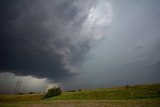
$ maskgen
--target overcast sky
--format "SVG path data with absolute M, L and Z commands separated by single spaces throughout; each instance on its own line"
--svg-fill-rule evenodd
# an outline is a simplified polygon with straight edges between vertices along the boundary
M 95 88 L 119 86 L 129 84 L 160 83 L 160 6 L 160 0 L 120 0 L 116 1 L 108 0 L 1 0 L 0 3 L 0 79 L 0 93 L 12 93 L 18 80 L 22 81 L 20 92 L 38 91 L 41 92 L 46 90 L 48 83 L 52 84 L 48 87 L 59 86 L 64 90 L 71 89 L 78 89 Z

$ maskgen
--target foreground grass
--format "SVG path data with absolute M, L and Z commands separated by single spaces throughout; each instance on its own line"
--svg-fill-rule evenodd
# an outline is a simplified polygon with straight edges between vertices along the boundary
M 37 102 L 24 102 L 8 103 L 0 103 L 0 107 L 160 107 L 160 103 L 159 99 L 143 99 L 139 100 L 57 100 Z
M 43 98 L 44 94 L 32 94 L 12 95 L 0 95 L 0 107 L 109 107 L 136 107 L 160 107 L 160 84 L 146 84 L 144 85 L 138 85 L 126 87 L 109 88 L 97 89 L 89 90 L 85 90 L 73 92 L 63 92 L 62 95 L 46 99 L 42 99 L 42 96 Z
M 17 102 L 27 102 L 31 101 L 31 102 L 35 101 L 39 101 L 42 100 L 43 94 L 22 94 L 18 95 L 8 94 L 1 94 L 0 97 L 0 102 L 12 102 L 10 103 Z

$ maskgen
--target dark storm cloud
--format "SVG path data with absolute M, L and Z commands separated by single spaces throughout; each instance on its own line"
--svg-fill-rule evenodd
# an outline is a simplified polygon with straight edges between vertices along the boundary
M 41 83 L 45 86 L 49 82 L 54 82 L 51 80 L 56 80 L 53 84 L 59 84 L 65 89 L 72 89 L 105 87 L 125 85 L 128 84 L 139 84 L 160 82 L 160 35 L 160 0 L 136 0 L 132 1 L 126 0 L 113 1 L 109 0 L 1 0 L 0 3 L 0 76 L 0 86 L 6 87 L 0 90 L 0 91 L 7 90 L 7 88 L 15 85 L 17 80 L 22 80 L 22 83 L 30 84 L 31 90 L 34 85 L 33 81 Z M 41 77 L 41 80 L 33 77 Z M 63 80 L 68 77 L 69 79 Z M 102 42 L 96 42 L 100 40 Z M 16 76 L 18 75 L 24 75 L 22 76 Z M 50 78 L 48 82 L 47 78 Z M 26 88 L 24 84 L 23 88 Z M 36 86 L 38 89 L 39 85 Z
M 1 72 L 12 72 L 18 75 L 31 75 L 39 77 L 46 77 L 51 78 L 56 80 L 74 75 L 77 72 L 76 63 L 82 62 L 85 58 L 85 55 L 90 47 L 91 41 L 94 41 L 90 39 L 85 39 L 81 38 L 81 34 L 80 33 L 82 25 L 85 21 L 87 19 L 90 8 L 95 2 L 93 1 L 88 1 L 60 0 L 13 0 L 15 1 L 7 0 L 0 0 L 0 16 L 1 14 L 0 23 L 0 52 L 1 50 L 0 57 L 0 68 Z
M 62 84 L 68 89 L 91 88 L 104 87 L 123 86 L 127 84 L 131 85 L 133 84 L 160 83 L 160 19 L 160 5 L 159 7 L 160 1 L 158 0 L 122 0 L 112 1 L 113 13 L 113 18 L 111 26 L 109 29 L 109 33 L 107 37 L 90 50 L 89 54 L 92 58 L 88 60 L 83 63 L 82 73 L 68 82 Z

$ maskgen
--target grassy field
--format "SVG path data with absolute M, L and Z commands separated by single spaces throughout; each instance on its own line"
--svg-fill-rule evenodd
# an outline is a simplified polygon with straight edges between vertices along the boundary
M 160 101 L 155 99 L 143 99 L 139 100 L 57 100 L 41 102 L 24 102 L 8 103 L 0 103 L 0 107 L 160 107 Z
M 37 101 L 41 101 L 43 96 L 43 94 L 22 94 L 18 95 L 8 94 L 1 94 L 0 97 L 0 102 L 8 102 L 12 103 L 17 102 L 24 102 Z
M 152 98 L 160 98 L 160 84 L 144 84 L 146 85 L 142 85 L 130 86 L 126 88 L 125 86 L 123 87 L 110 88 L 106 88 L 90 90 L 82 90 L 80 93 L 79 91 L 73 92 L 65 92 L 60 96 L 49 98 L 48 100 L 79 100 L 113 100 L 130 99 L 135 99 Z
M 46 99 L 42 99 L 42 97 L 45 95 L 41 94 L 32 94 L 12 95 L 0 95 L 0 107 L 48 107 L 109 107 L 122 107 L 126 106 L 126 107 L 130 106 L 134 107 L 160 107 L 160 84 L 146 84 L 144 85 L 138 85 L 126 87 L 107 88 L 88 90 L 84 90 L 73 92 L 63 92 L 62 95 Z

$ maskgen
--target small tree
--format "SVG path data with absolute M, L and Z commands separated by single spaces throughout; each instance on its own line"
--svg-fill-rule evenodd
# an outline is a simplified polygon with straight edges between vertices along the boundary
M 48 91 L 45 95 L 44 98 L 47 98 L 55 96 L 61 95 L 62 92 L 60 88 L 61 87 L 55 88 L 56 87 L 48 89 Z

